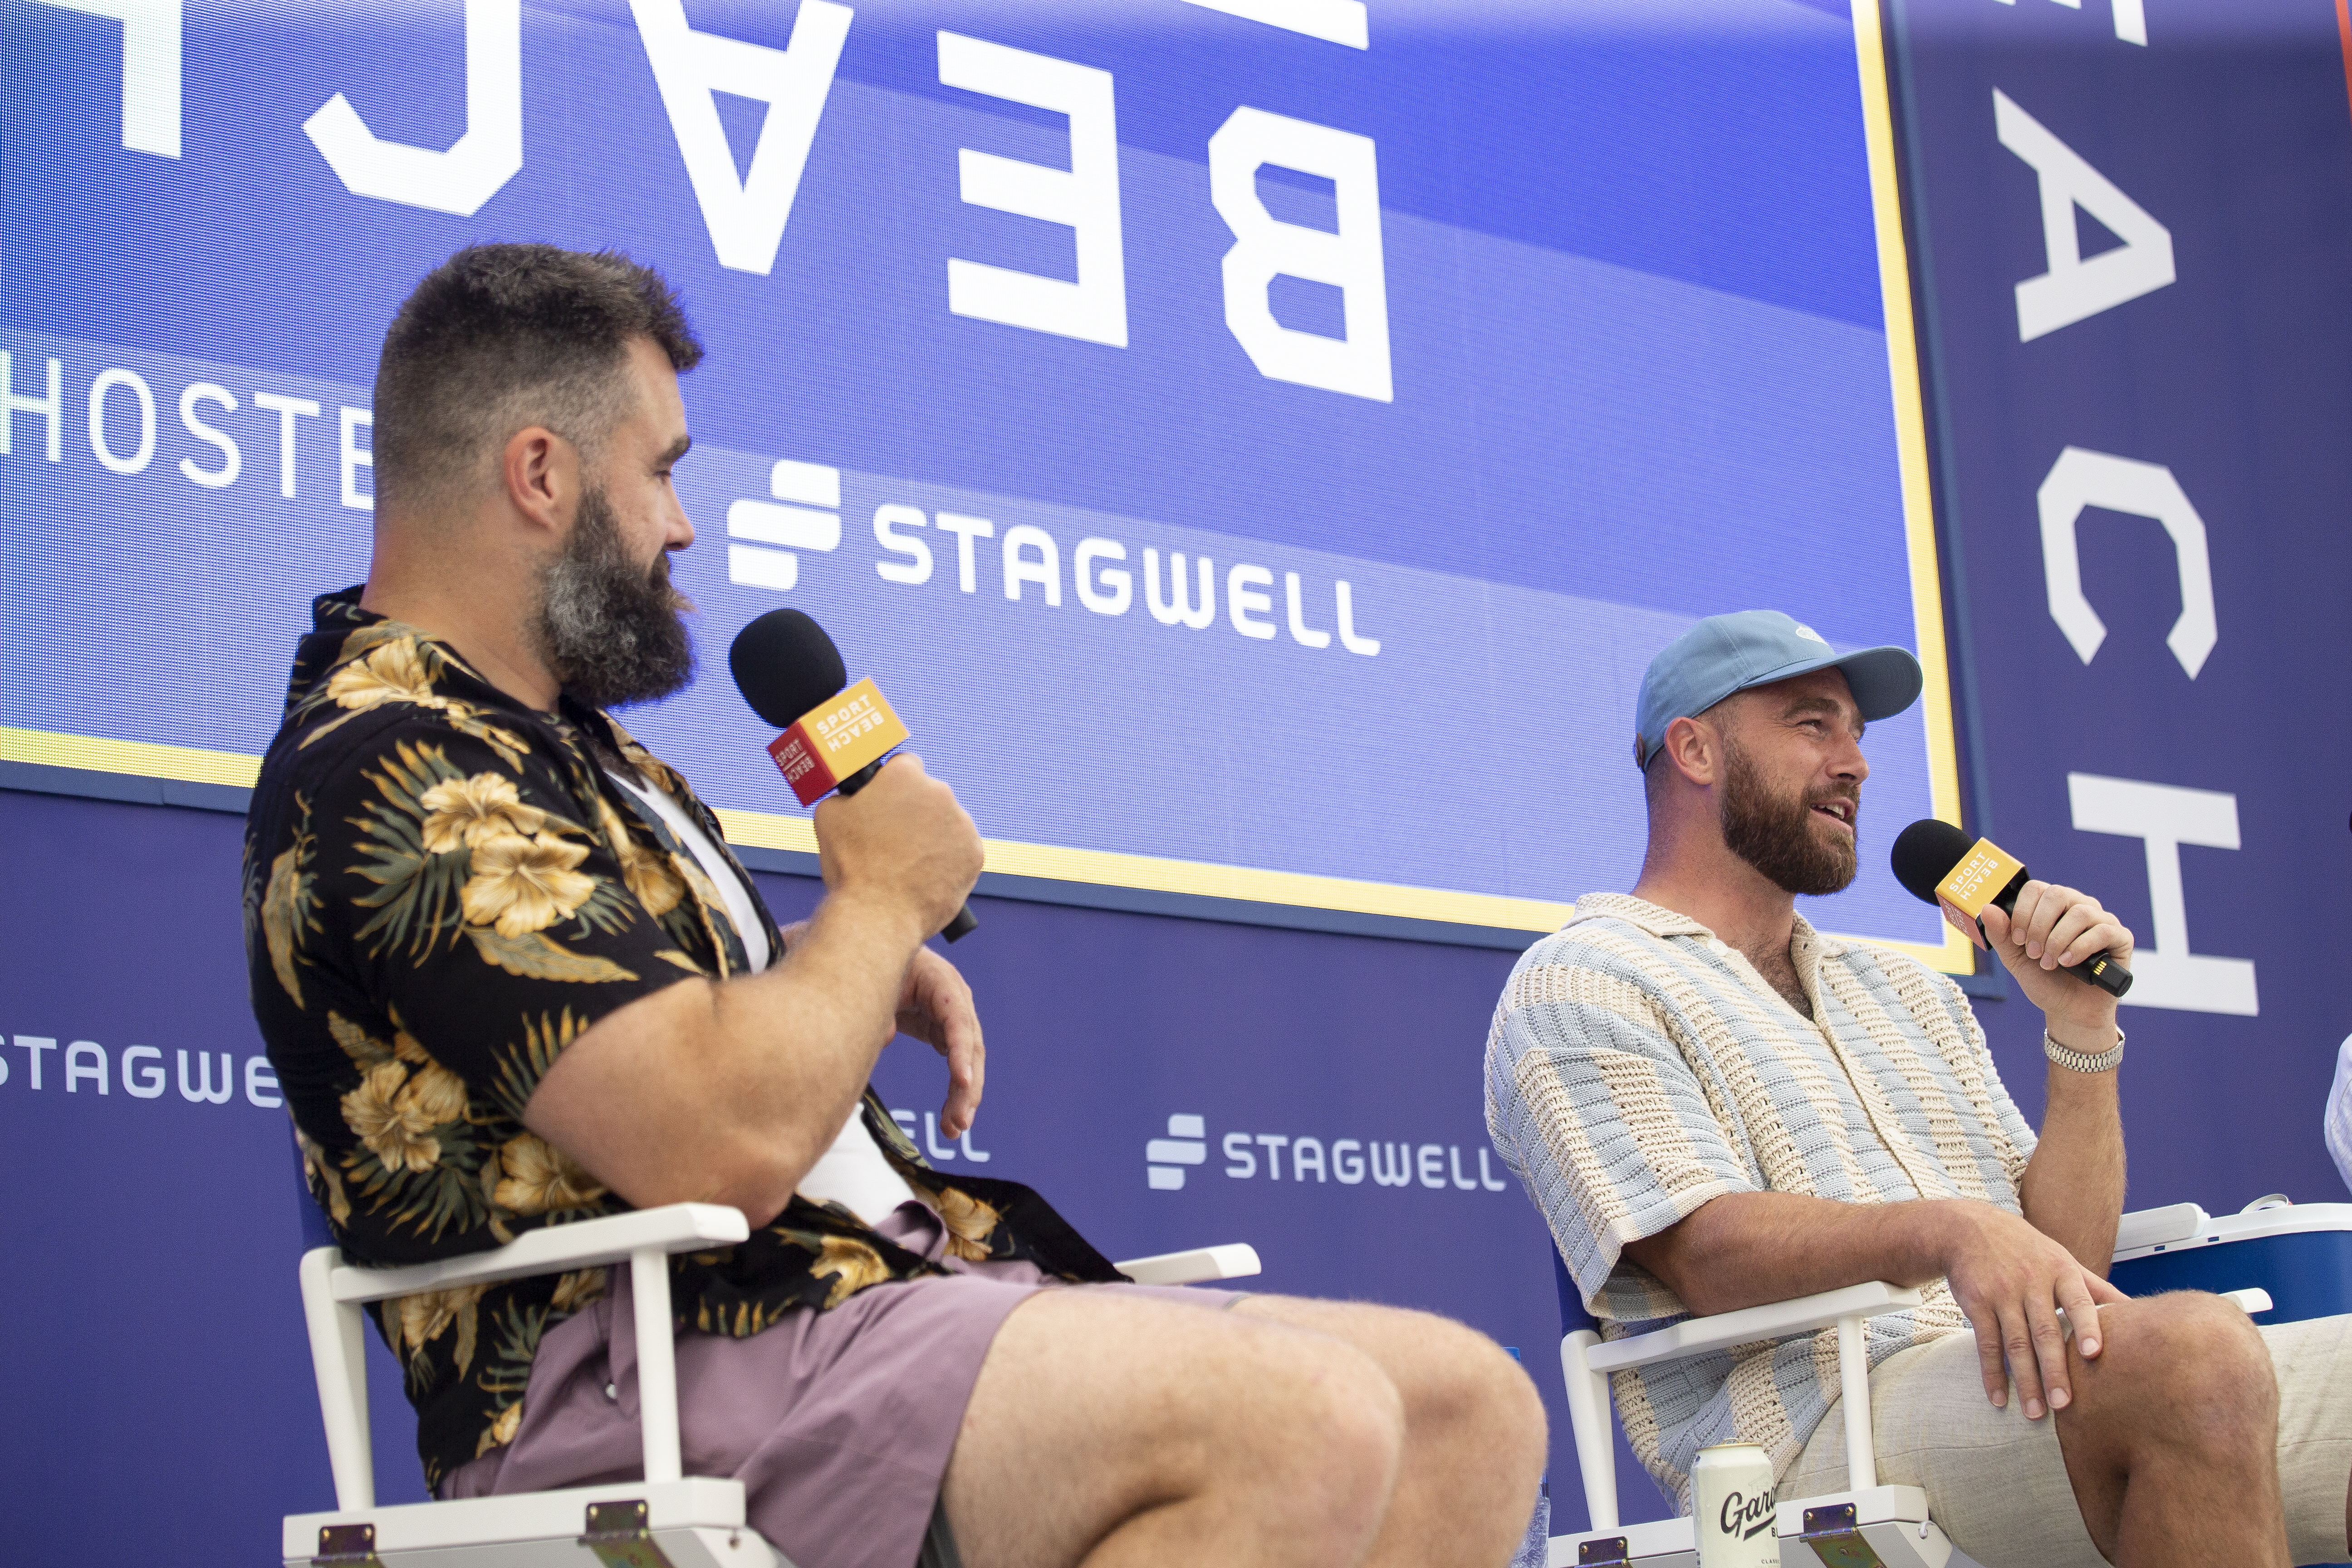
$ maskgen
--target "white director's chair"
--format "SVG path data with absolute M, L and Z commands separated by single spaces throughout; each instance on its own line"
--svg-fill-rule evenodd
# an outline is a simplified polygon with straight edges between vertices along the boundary
M 721 1205 L 681 1204 L 532 1231 L 502 1248 L 432 1264 L 389 1269 L 352 1267 L 331 1247 L 313 1247 L 300 1259 L 300 1286 L 338 1506 L 335 1511 L 286 1516 L 281 1553 L 287 1568 L 791 1568 L 780 1553 L 746 1523 L 744 1488 L 739 1480 L 682 1475 L 668 1268 L 669 1256 L 744 1242 L 750 1231 L 742 1213 Z M 645 1479 L 591 1488 L 379 1508 L 375 1505 L 364 1368 L 365 1304 L 425 1291 L 624 1264 L 632 1273 Z M 1140 1284 L 1188 1284 L 1255 1275 L 1261 1267 L 1253 1247 L 1237 1243 L 1129 1260 L 1116 1267 Z
M 1695 1520 L 1688 1516 L 1629 1525 L 1619 1523 L 1610 1373 L 1830 1328 L 1837 1330 L 1840 1400 L 1848 1455 L 1848 1488 L 1843 1491 L 1778 1501 L 1777 1524 L 1780 1568 L 1975 1568 L 1931 1519 L 1922 1489 L 1878 1484 L 1873 1444 L 1864 1326 L 1870 1318 L 1920 1306 L 1920 1291 L 1875 1280 L 1802 1298 L 1683 1321 L 1646 1334 L 1604 1342 L 1557 1252 L 1554 1257 L 1564 1331 L 1560 1352 L 1589 1529 L 1549 1541 L 1550 1568 L 1623 1563 L 1630 1568 L 1696 1568 Z M 2143 1233 L 2168 1226 L 2191 1205 L 2124 1215 L 2116 1248 L 2118 1259 L 2147 1245 Z M 2221 1292 L 2252 1314 L 2270 1310 L 2272 1299 L 2260 1288 Z

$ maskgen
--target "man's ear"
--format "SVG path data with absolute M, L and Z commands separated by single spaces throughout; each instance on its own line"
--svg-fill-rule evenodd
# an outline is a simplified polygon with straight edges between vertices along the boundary
M 1662 746 L 1667 763 L 1693 784 L 1706 788 L 1719 783 L 1723 759 L 1723 738 L 1715 726 L 1703 720 L 1685 716 L 1674 720 L 1667 728 Z
M 510 507 L 528 522 L 550 534 L 560 536 L 567 528 L 581 489 L 578 451 L 570 441 L 543 426 L 524 427 L 510 437 L 500 453 L 500 480 Z

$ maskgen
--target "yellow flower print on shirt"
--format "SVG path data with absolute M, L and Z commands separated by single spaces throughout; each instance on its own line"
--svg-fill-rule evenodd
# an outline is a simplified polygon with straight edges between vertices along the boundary
M 855 1238 L 829 1234 L 817 1237 L 819 1257 L 809 1271 L 814 1277 L 833 1279 L 825 1304 L 828 1310 L 839 1304 L 858 1290 L 891 1279 L 890 1270 L 872 1246 Z
M 329 1216 L 335 1226 L 344 1226 L 350 1222 L 351 1205 L 341 1177 L 326 1150 L 296 1127 L 295 1136 L 308 1178 L 314 1193 L 323 1192 Z
M 534 836 L 545 826 L 547 813 L 521 802 L 513 781 L 495 773 L 483 773 L 461 779 L 446 779 L 425 791 L 417 801 L 426 814 L 420 831 L 424 849 L 438 854 L 478 846 L 500 836 Z
M 484 1432 L 478 1445 L 477 1457 L 511 1443 L 518 1430 L 524 1411 L 520 1399 L 504 1407 L 490 1427 Z
M 407 1068 L 397 1061 L 386 1061 L 365 1071 L 358 1087 L 341 1098 L 344 1122 L 388 1171 L 427 1172 L 439 1162 L 441 1145 L 435 1130 L 462 1114 L 464 1106 L 463 1084 L 437 1066 L 415 1076 L 422 1081 L 436 1073 L 455 1086 L 454 1110 L 448 1115 L 437 1114 L 451 1105 L 450 1092 L 436 1084 L 415 1094 Z
M 965 1261 L 982 1261 L 993 1256 L 990 1244 L 1001 1217 L 997 1208 L 952 1186 L 941 1186 L 929 1195 L 948 1233 L 946 1251 Z
M 326 694 L 341 707 L 352 710 L 366 710 L 390 701 L 406 701 L 437 709 L 445 701 L 432 691 L 428 673 L 414 639 L 404 637 L 376 647 L 363 658 L 343 664 L 330 677 Z
M 465 921 L 477 926 L 494 926 L 499 934 L 511 939 L 528 934 L 571 917 L 596 891 L 596 879 L 574 869 L 588 855 L 587 846 L 569 843 L 543 832 L 527 838 L 518 834 L 498 835 L 474 846 L 471 852 L 471 874 L 460 895 Z
M 444 1290 L 425 1292 L 396 1299 L 396 1333 L 393 1336 L 394 1352 L 410 1358 L 455 1325 L 458 1331 L 455 1359 L 461 1373 L 471 1365 L 478 1335 L 478 1304 L 488 1287 L 478 1284 Z
M 559 1279 L 550 1304 L 555 1312 L 572 1313 L 605 1296 L 607 1289 L 607 1271 L 601 1267 L 567 1272 Z
M 676 907 L 685 893 L 685 885 L 671 868 L 666 857 L 637 843 L 610 803 L 600 798 L 599 805 L 604 832 L 623 868 L 625 882 L 650 916 L 657 920 Z
M 502 1174 L 492 1195 L 499 1206 L 514 1214 L 526 1216 L 589 1205 L 604 1195 L 606 1189 L 561 1150 L 527 1131 L 506 1142 L 499 1151 L 499 1163 Z
M 423 1119 L 431 1126 L 437 1127 L 460 1121 L 466 1113 L 467 1096 L 462 1079 L 437 1064 L 428 1064 L 415 1073 L 395 1099 L 395 1104 L 407 1113 Z

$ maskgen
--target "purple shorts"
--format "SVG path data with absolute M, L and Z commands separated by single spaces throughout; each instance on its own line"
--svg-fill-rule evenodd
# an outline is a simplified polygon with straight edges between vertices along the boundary
M 734 1478 L 745 1482 L 749 1524 L 803 1568 L 910 1568 L 922 1547 L 971 1390 L 996 1331 L 1013 1309 L 1040 1289 L 1064 1289 L 1024 1262 L 970 1263 L 945 1256 L 945 1234 L 935 1215 L 919 1204 L 903 1204 L 876 1229 L 884 1237 L 947 1268 L 950 1274 L 870 1287 L 830 1310 L 796 1310 L 748 1339 L 681 1332 L 675 1342 L 684 1469 L 689 1475 Z M 643 1468 L 628 1270 L 614 1268 L 611 1293 L 546 1333 L 534 1358 L 515 1440 L 448 1474 L 437 1492 L 445 1500 L 641 1479 Z M 1218 1309 L 1243 1300 L 1243 1294 L 1193 1287 L 1091 1286 Z

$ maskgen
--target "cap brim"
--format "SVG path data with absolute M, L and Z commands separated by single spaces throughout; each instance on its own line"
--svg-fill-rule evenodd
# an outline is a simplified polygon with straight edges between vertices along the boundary
M 1822 668 L 1838 668 L 1844 675 L 1864 721 L 1876 721 L 1903 712 L 1916 700 L 1924 688 L 1924 673 L 1916 657 L 1906 648 L 1885 646 L 1824 657 L 1770 675 L 1764 683 L 1785 679 Z

